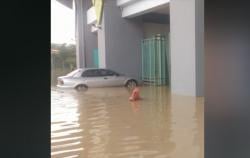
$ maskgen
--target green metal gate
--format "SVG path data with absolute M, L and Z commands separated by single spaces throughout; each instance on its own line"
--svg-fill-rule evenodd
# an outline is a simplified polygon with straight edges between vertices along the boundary
M 167 60 L 169 50 L 168 45 L 169 47 L 168 36 L 159 35 L 159 34 L 155 36 L 155 37 L 147 39 L 142 40 L 142 80 L 143 80 L 145 84 L 158 85 L 167 85 L 168 83 L 169 78 L 168 71 L 168 58 Z

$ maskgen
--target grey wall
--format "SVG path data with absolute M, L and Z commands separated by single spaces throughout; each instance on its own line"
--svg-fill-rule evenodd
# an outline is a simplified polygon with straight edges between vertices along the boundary
M 98 48 L 97 38 L 97 34 L 96 33 L 92 33 L 91 30 L 91 26 L 89 25 L 84 26 L 86 27 L 85 34 L 85 55 L 86 63 L 86 67 L 92 67 L 94 66 L 93 59 L 93 50 L 94 48 Z
M 148 14 L 141 15 L 142 17 L 143 22 L 148 23 L 152 23 L 165 24 L 169 24 L 170 19 L 169 14 L 156 13 L 152 12 L 150 13 L 146 13 Z M 164 8 L 167 9 L 169 10 L 169 6 L 168 8 Z
M 142 24 L 141 20 L 125 19 L 121 17 L 121 10 L 116 6 L 116 1 L 111 0 L 105 2 L 104 9 L 104 25 L 105 25 L 104 29 L 105 33 L 104 37 L 105 43 L 106 67 L 114 70 L 118 72 L 126 74 L 137 79 L 139 79 L 141 68 L 141 41 L 143 37 Z
M 143 30 L 144 38 L 150 38 L 156 35 L 156 34 L 160 34 L 167 35 L 168 32 L 169 34 L 170 28 L 169 24 L 164 24 L 148 23 L 143 23 Z
M 197 5 L 202 5 L 202 3 L 197 4 L 198 0 L 175 0 L 170 2 L 170 45 L 171 71 L 171 89 L 173 93 L 184 95 L 197 96 L 203 96 L 203 79 L 204 79 L 202 75 L 204 71 L 203 66 L 203 44 L 202 46 L 203 39 L 203 35 L 202 28 L 198 28 L 203 26 L 202 22 L 203 18 L 202 9 L 196 9 Z
M 102 18 L 101 29 L 98 29 L 98 47 L 99 51 L 98 54 L 99 52 L 98 58 L 99 56 L 99 67 L 102 68 L 106 68 L 106 52 L 105 37 L 105 27 L 104 23 L 105 19 L 103 18 Z M 103 17 L 105 16 L 105 13 L 103 13 Z
M 85 40 L 84 38 L 85 48 L 85 66 L 88 67 L 92 67 L 94 66 L 92 53 L 94 48 L 96 48 L 98 47 L 97 38 L 97 34 L 91 32 L 91 25 L 88 25 L 87 22 L 87 14 L 86 14 L 88 9 L 92 6 L 92 4 L 91 0 L 84 0 L 83 9 L 85 11 L 84 14 L 84 34 Z
M 223 0 L 210 0 L 205 2 L 205 58 L 206 62 L 205 69 L 205 158 L 250 158 L 250 128 L 249 124 L 250 120 L 250 48 L 250 36 L 249 5 L 247 1 L 236 1 L 238 2 Z

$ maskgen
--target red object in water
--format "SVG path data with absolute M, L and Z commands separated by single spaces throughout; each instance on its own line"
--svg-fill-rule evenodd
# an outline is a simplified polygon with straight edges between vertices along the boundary
M 131 96 L 129 98 L 130 101 L 135 101 L 140 99 L 139 90 L 139 88 L 138 87 L 134 88 L 134 90 L 132 92 Z

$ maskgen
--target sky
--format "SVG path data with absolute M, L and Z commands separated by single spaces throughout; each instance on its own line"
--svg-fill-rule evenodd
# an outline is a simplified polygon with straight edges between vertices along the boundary
M 55 0 L 51 0 L 51 43 L 59 43 L 57 44 L 66 43 L 75 43 L 75 15 L 74 10 L 66 7 L 60 3 Z

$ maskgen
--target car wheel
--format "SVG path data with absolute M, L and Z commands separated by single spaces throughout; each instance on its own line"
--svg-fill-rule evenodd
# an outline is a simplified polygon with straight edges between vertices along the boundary
M 78 91 L 84 91 L 88 89 L 89 88 L 85 85 L 78 85 L 78 87 L 77 85 L 75 89 Z
M 128 82 L 127 80 L 126 86 L 127 88 L 132 89 L 137 86 L 137 82 L 134 80 L 129 80 Z

